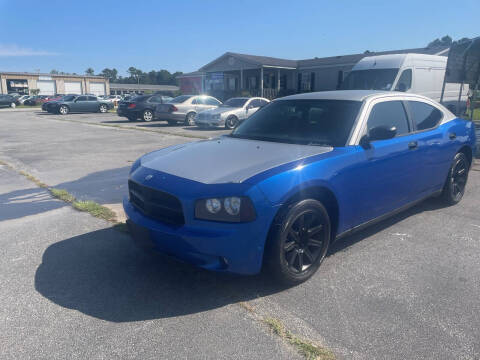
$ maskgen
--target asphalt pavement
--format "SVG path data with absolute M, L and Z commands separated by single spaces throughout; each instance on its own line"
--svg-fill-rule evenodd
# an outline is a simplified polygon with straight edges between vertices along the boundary
M 317 274 L 305 284 L 288 289 L 278 287 L 264 274 L 252 277 L 233 277 L 208 272 L 153 254 L 147 254 L 135 249 L 128 235 L 113 229 L 110 224 L 73 209 L 5 166 L 0 166 L 0 347 L 3 358 L 167 358 L 171 359 L 250 358 L 294 358 L 299 356 L 295 350 L 271 332 L 258 320 L 258 316 L 279 318 L 295 334 L 328 347 L 341 359 L 480 359 L 480 281 L 480 193 L 480 165 L 476 164 L 471 172 L 465 198 L 458 206 L 444 207 L 434 198 L 336 244 Z M 69 190 L 82 199 L 90 199 L 105 204 L 119 204 L 126 191 L 126 179 L 131 162 L 143 153 L 173 144 L 197 140 L 187 135 L 196 130 L 165 126 L 167 133 L 103 126 L 114 114 L 72 114 L 60 119 L 53 115 L 41 115 L 36 112 L 0 113 L 0 159 L 52 186 Z

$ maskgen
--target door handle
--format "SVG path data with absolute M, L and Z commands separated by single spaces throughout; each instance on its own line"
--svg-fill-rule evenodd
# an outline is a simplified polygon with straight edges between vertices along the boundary
M 454 140 L 456 138 L 456 134 L 454 133 L 449 133 L 449 138 L 450 140 Z
M 414 149 L 418 147 L 418 142 L 416 141 L 411 141 L 413 142 L 409 142 L 408 145 L 409 149 Z

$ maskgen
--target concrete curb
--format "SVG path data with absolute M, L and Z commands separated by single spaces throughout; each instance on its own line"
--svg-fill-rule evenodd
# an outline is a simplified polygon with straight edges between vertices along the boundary
M 34 107 L 30 108 L 8 108 L 0 109 L 0 113 L 3 112 L 16 112 L 33 111 L 42 111 L 41 108 L 42 107 Z

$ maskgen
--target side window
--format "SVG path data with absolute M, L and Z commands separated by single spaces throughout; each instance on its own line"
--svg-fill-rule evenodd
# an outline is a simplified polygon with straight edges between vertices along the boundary
M 386 101 L 375 104 L 371 112 L 367 124 L 368 131 L 375 127 L 382 126 L 390 128 L 395 126 L 397 131 L 397 136 L 409 133 L 409 127 L 407 117 L 403 105 L 401 101 Z
M 260 106 L 266 106 L 269 102 L 265 100 L 260 100 Z
M 253 100 L 249 103 L 249 107 L 252 108 L 256 108 L 260 106 L 260 102 L 259 99 L 255 99 Z
M 205 103 L 205 99 L 200 97 L 198 97 L 194 99 L 192 103 L 195 104 L 200 105 L 204 105 Z
M 81 96 L 77 98 L 77 101 L 87 101 L 87 97 L 85 96 Z
M 416 126 L 416 130 L 424 130 L 434 128 L 439 123 L 443 116 L 443 113 L 438 109 L 428 104 L 422 102 L 414 101 L 408 101 L 408 102 L 415 126 Z
M 205 99 L 205 103 L 208 105 L 212 105 L 216 106 L 220 104 L 220 102 L 213 98 L 209 97 Z
M 97 101 L 97 98 L 93 96 L 88 96 L 87 99 L 87 101 Z
M 160 96 L 152 96 L 148 101 L 151 103 L 162 103 L 162 100 Z
M 411 87 L 412 83 L 412 71 L 411 69 L 407 69 L 402 72 L 402 73 L 395 88 L 395 91 L 399 91 L 404 92 L 408 91 Z

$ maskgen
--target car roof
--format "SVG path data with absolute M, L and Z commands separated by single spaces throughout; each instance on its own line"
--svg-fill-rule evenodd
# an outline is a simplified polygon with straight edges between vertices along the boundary
M 333 91 L 328 91 L 312 92 L 293 95 L 284 97 L 276 100 L 284 100 L 307 99 L 313 99 L 336 100 L 345 100 L 362 101 L 369 97 L 377 96 L 382 95 L 391 95 L 398 94 L 405 95 L 405 93 L 396 92 L 388 91 L 366 90 L 337 90 Z

